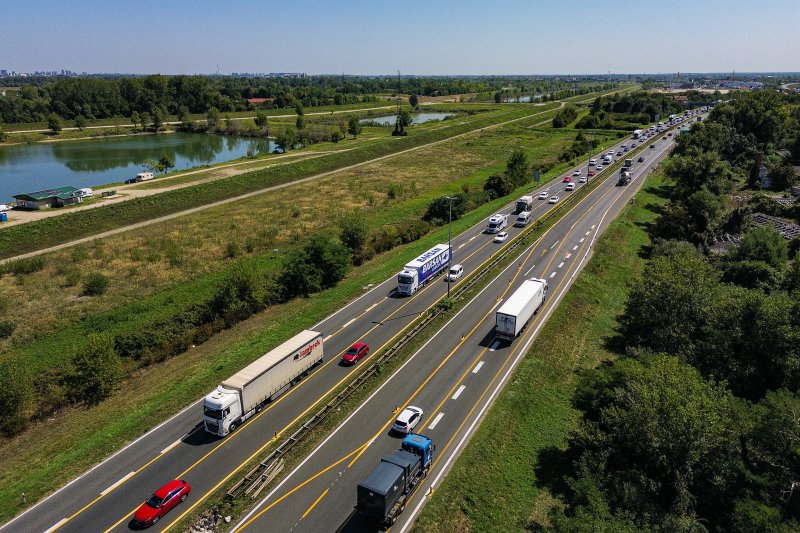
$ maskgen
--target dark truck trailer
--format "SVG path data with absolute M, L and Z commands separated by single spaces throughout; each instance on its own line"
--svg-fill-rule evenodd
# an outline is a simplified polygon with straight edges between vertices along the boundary
M 403 511 L 408 497 L 427 474 L 430 467 L 435 446 L 430 439 L 422 435 L 410 434 L 404 440 L 400 449 L 384 457 L 368 478 L 357 486 L 357 511 L 369 518 L 386 526 L 390 526 L 394 524 L 398 515 Z

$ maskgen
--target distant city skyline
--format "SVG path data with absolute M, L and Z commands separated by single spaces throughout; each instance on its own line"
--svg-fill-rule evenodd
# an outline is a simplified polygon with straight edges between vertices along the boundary
M 666 3 L 619 0 L 588 6 L 579 0 L 553 2 L 514 0 L 486 3 L 447 0 L 426 3 L 415 0 L 398 5 L 379 1 L 272 3 L 249 0 L 224 4 L 207 0 L 165 3 L 148 0 L 127 4 L 82 0 L 66 3 L 47 0 L 5 4 L 0 26 L 4 41 L 0 70 L 24 72 L 69 70 L 82 73 L 179 74 L 209 74 L 286 72 L 323 74 L 384 75 L 399 71 L 415 75 L 542 75 L 656 73 L 797 72 L 800 68 L 796 53 L 800 48 L 800 34 L 795 27 L 800 17 L 800 1 L 774 0 L 758 4 L 741 0 L 673 1 Z

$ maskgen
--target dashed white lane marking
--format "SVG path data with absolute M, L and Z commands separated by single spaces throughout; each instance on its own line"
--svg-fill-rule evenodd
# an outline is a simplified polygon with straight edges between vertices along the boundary
M 478 235 L 476 235 L 472 237 L 467 241 L 470 242 L 474 240 L 474 239 L 478 237 Z
M 103 496 L 113 490 L 117 487 L 136 474 L 136 472 L 132 471 L 100 493 L 102 497 Z
M 565 259 L 569 259 L 572 255 L 573 254 L 569 253 L 565 256 Z
M 572 250 L 575 251 L 577 250 L 579 246 L 577 245 L 575 245 Z
M 555 246 L 561 241 L 559 240 L 555 241 L 552 245 L 551 248 L 555 248 Z
M 377 302 L 368 307 L 366 311 L 370 311 L 371 310 L 379 305 L 379 302 Z
M 67 518 L 64 518 L 58 522 L 45 531 L 44 533 L 51 533 L 51 532 L 56 530 L 68 520 Z
M 592 225 L 591 228 L 591 229 L 595 229 L 596 225 Z
M 558 266 L 559 269 L 563 267 L 564 263 L 563 260 Z
M 433 430 L 444 415 L 444 413 L 440 411 L 428 427 L 429 430 Z
M 476 374 L 481 368 L 484 364 L 483 360 L 482 362 L 481 360 L 475 367 L 472 372 L 474 374 Z
M 585 238 L 582 238 L 578 241 L 581 243 L 583 243 L 585 240 Z
M 177 439 L 177 440 L 165 448 L 160 452 L 160 456 L 168 452 L 181 443 L 182 439 Z
M 589 236 L 591 232 L 592 231 L 588 231 L 584 234 L 587 236 Z
M 459 249 L 460 249 L 464 247 L 467 243 L 463 243 L 456 248 Z
M 353 318 L 347 322 L 341 327 L 342 329 L 346 328 L 356 321 L 357 317 L 355 317 Z
M 452 397 L 450 398 L 453 400 L 457 400 L 466 387 L 465 385 L 461 385 L 456 391 Z
M 534 269 L 536 265 L 534 263 L 531 268 L 526 271 L 525 276 L 526 276 Z
M 499 341 L 495 341 L 491 346 L 489 351 L 495 351 L 495 350 L 499 345 Z
M 556 273 L 557 272 L 553 271 L 550 276 L 551 280 L 556 274 Z

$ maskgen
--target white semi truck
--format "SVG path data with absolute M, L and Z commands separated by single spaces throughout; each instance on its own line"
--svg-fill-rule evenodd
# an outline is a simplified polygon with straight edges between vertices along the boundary
M 304 330 L 261 357 L 225 381 L 213 392 L 205 397 L 203 402 L 205 431 L 224 437 L 260 410 L 267 403 L 282 393 L 294 384 L 316 364 L 324 361 L 322 333 L 309 330 Z
M 519 334 L 546 300 L 548 289 L 548 284 L 546 280 L 538 278 L 532 278 L 524 282 L 500 308 L 496 313 L 496 337 L 504 340 L 513 341 Z
M 527 195 L 518 199 L 516 203 L 516 212 L 517 214 L 521 213 L 525 211 L 529 211 L 532 209 L 534 198 L 533 200 L 533 196 Z
M 404 268 L 398 275 L 398 280 L 397 293 L 404 295 L 412 295 L 427 282 L 438 274 L 443 272 L 450 262 L 451 254 L 451 247 L 447 244 L 439 244 L 429 250 L 410 263 L 406 264 Z
M 508 214 L 497 213 L 492 215 L 488 220 L 486 231 L 488 233 L 497 233 L 507 226 L 508 220 Z

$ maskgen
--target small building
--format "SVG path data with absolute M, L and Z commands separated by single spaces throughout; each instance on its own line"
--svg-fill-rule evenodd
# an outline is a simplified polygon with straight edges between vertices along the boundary
M 16 199 L 16 204 L 18 208 L 29 209 L 43 209 L 51 207 L 61 207 L 82 202 L 82 193 L 80 189 L 70 186 L 63 187 L 16 195 L 12 196 Z
M 248 105 L 259 106 L 271 104 L 274 100 L 274 98 L 250 98 L 245 100 Z

